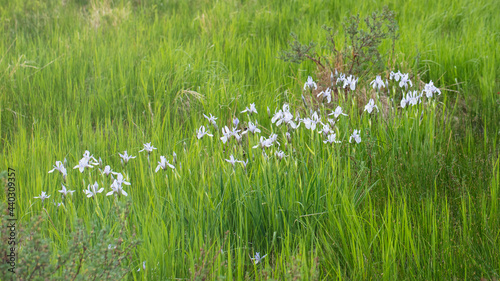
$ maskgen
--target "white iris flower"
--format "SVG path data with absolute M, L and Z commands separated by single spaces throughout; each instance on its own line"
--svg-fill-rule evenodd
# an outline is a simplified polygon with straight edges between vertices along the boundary
M 52 170 L 48 171 L 48 173 L 51 173 L 55 171 L 55 170 L 59 171 L 62 175 L 64 180 L 66 180 L 67 172 L 66 168 L 65 167 L 61 161 L 56 161 L 56 165 L 55 166 L 54 165 Z
M 375 104 L 373 99 L 370 99 L 367 105 L 365 105 L 365 107 L 364 111 L 367 111 L 370 115 L 374 108 L 376 108 L 378 113 L 379 110 L 378 108 Z
M 71 196 L 74 191 L 75 193 L 75 190 L 67 190 L 67 188 L 63 185 L 62 184 L 62 189 L 57 191 L 59 192 L 65 196 L 69 195 L 68 194 L 68 192 Z
M 205 126 L 202 126 L 198 129 L 197 134 L 197 138 L 200 139 L 205 135 L 207 135 L 211 137 L 214 135 L 210 134 L 207 130 L 206 132 Z
M 122 164 L 124 163 L 127 164 L 130 159 L 136 158 L 136 156 L 134 156 L 128 155 L 127 151 L 125 150 L 123 154 L 118 153 L 121 158 Z
M 255 103 L 251 103 L 250 106 L 245 108 L 246 109 L 240 112 L 243 113 L 247 112 L 249 114 L 255 113 L 256 114 L 258 113 L 255 106 Z
M 337 118 L 341 115 L 347 116 L 347 114 L 344 114 L 342 108 L 339 106 L 337 106 L 334 112 L 330 113 L 329 116 L 334 115 L 335 119 L 339 119 Z
M 251 258 L 251 259 L 254 263 L 256 265 L 262 261 L 262 259 L 264 259 L 267 255 L 267 254 L 261 257 L 259 252 L 257 252 L 254 257 L 255 258 Z
M 84 170 L 86 168 L 93 168 L 93 166 L 89 164 L 89 159 L 84 157 L 85 158 L 83 158 L 79 160 L 79 164 L 74 167 L 73 169 L 79 169 L 79 170 L 82 174 Z
M 48 195 L 43 191 L 42 191 L 41 195 L 37 197 L 33 197 L 35 198 L 43 200 L 42 201 L 42 204 L 44 200 L 50 197 L 50 195 Z
M 320 92 L 317 96 L 319 97 L 319 96 L 323 95 L 323 97 L 327 99 L 327 103 L 330 103 L 332 98 L 331 94 L 331 90 L 332 89 L 328 88 L 324 91 Z
M 353 134 L 350 137 L 349 141 L 351 144 L 353 137 L 354 139 L 356 142 L 356 143 L 360 143 L 361 141 L 361 139 L 359 133 L 360 133 L 359 130 L 354 130 Z
M 216 120 L 219 118 L 217 118 L 210 113 L 209 115 L 211 116 L 208 116 L 204 114 L 203 115 L 209 122 L 210 123 L 215 127 L 217 128 Z
M 112 184 L 111 187 L 112 191 L 108 192 L 106 195 L 107 196 L 113 195 L 115 193 L 119 195 L 122 194 L 120 195 L 128 196 L 128 194 L 123 190 L 122 185 L 117 181 L 119 180 L 115 180 Z
M 380 75 L 378 75 L 375 80 L 374 80 L 369 84 L 373 86 L 373 89 L 377 88 L 379 90 L 383 87 L 385 88 L 386 85 L 385 84 L 383 80 L 382 80 Z
M 165 156 L 160 156 L 160 160 L 162 160 L 158 162 L 158 165 L 155 171 L 156 172 L 157 172 L 161 169 L 165 170 L 167 166 L 171 168 L 171 169 L 175 169 L 175 166 L 171 165 L 168 160 L 167 161 Z
M 147 143 L 143 144 L 144 148 L 138 152 L 147 151 L 149 155 L 153 150 L 158 149 L 154 147 L 151 145 L 151 141 L 150 143 Z
M 235 159 L 233 155 L 230 155 L 230 159 L 225 159 L 225 161 L 226 161 L 232 165 L 233 167 L 234 170 L 235 163 L 240 162 L 239 160 Z
M 436 88 L 431 80 L 428 84 L 425 84 L 424 89 L 424 93 L 425 93 L 427 98 L 432 98 L 434 93 L 438 93 L 440 96 L 441 92 L 438 88 Z
M 99 186 L 97 182 L 96 181 L 93 185 L 89 184 L 87 190 L 84 190 L 88 198 L 93 197 L 99 193 L 102 193 L 104 190 L 104 188 L 100 188 L 99 190 Z
M 308 76 L 308 78 L 304 85 L 304 90 L 308 89 L 311 90 L 314 88 L 315 89 L 317 89 L 317 85 L 313 80 L 311 76 Z
M 329 133 L 327 140 L 323 141 L 325 144 L 328 143 L 332 144 L 333 143 L 340 143 L 340 141 L 337 141 L 336 138 L 336 133 L 331 133 L 330 135 Z

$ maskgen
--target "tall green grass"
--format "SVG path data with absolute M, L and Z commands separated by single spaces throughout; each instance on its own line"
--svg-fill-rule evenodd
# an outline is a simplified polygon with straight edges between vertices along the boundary
M 97 4 L 91 1 L 29 1 L 4 1 L 0 8 L 0 142 L 2 170 L 12 167 L 18 172 L 17 214 L 23 224 L 42 212 L 42 203 L 33 198 L 44 191 L 52 195 L 50 201 L 59 197 L 61 175 L 47 173 L 56 161 L 66 158 L 72 168 L 87 148 L 116 171 L 128 173 L 132 185 L 126 189 L 130 196 L 118 200 L 132 202 L 126 234 L 135 230 L 142 241 L 130 266 L 128 279 L 155 280 L 196 277 L 199 267 L 207 266 L 207 279 L 292 279 L 417 279 L 434 280 L 500 278 L 499 159 L 497 143 L 499 134 L 499 18 L 500 4 L 494 1 L 385 1 L 381 3 L 338 1 L 104 1 Z M 259 112 L 257 119 L 267 137 L 272 127 L 284 146 L 284 129 L 272 126 L 265 109 L 273 110 L 286 102 L 299 109 L 303 82 L 317 71 L 312 63 L 294 65 L 278 60 L 279 51 L 286 47 L 292 31 L 304 42 L 324 40 L 322 24 L 339 27 L 343 18 L 352 14 L 366 15 L 386 5 L 396 11 L 401 37 L 397 44 L 397 70 L 420 72 L 424 81 L 432 80 L 440 87 L 448 89 L 435 102 L 416 109 L 387 111 L 386 116 L 362 114 L 355 98 L 341 102 L 348 115 L 337 124 L 342 145 L 325 145 L 320 135 L 301 128 L 293 136 L 284 161 L 263 158 L 259 149 L 250 148 L 259 140 L 253 135 L 240 146 L 222 146 L 216 131 L 213 138 L 195 139 L 195 129 L 208 124 L 201 113 L 216 114 L 219 126 L 229 125 L 234 115 L 246 122 L 240 111 L 254 101 Z M 81 190 L 96 180 L 109 191 L 109 182 L 94 169 L 83 173 L 68 169 L 68 188 L 77 190 L 62 209 L 45 202 L 53 224 L 45 222 L 41 230 L 52 242 L 53 251 L 66 251 L 69 229 L 80 218 L 90 228 L 93 223 L 117 236 L 121 226 L 110 213 L 116 203 L 111 197 L 99 196 L 97 202 L 86 198 Z M 175 150 L 178 161 L 176 171 L 153 172 L 161 154 L 170 159 Z M 246 172 L 240 165 L 233 170 L 225 161 L 231 153 L 238 159 L 250 159 Z M 362 144 L 348 145 L 348 138 L 353 129 L 363 129 Z M 151 168 L 140 148 L 150 140 L 157 149 L 151 156 Z M 136 157 L 123 169 L 117 153 L 125 150 Z M 269 255 L 255 266 L 250 259 L 257 252 Z M 135 272 L 146 260 L 147 270 Z

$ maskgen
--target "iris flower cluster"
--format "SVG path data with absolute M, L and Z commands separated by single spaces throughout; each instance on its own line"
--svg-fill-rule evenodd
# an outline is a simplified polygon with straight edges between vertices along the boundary
M 114 172 L 110 165 L 104 166 L 100 157 L 98 160 L 86 150 L 76 166 L 73 168 L 79 170 L 82 174 L 86 168 L 90 169 L 96 166 L 104 167 L 103 169 L 99 168 L 100 174 L 104 177 L 110 177 L 111 179 L 110 191 L 106 193 L 106 197 L 112 195 L 119 196 L 128 196 L 128 194 L 124 189 L 125 186 L 130 186 L 131 184 L 122 173 Z M 98 182 L 96 181 L 92 184 L 88 184 L 86 189 L 82 190 L 87 198 L 94 198 L 100 193 L 104 192 L 104 187 L 100 187 Z M 55 171 L 59 171 L 63 178 L 63 182 L 65 183 L 67 178 L 67 162 L 65 158 L 64 163 L 61 161 L 57 161 L 52 170 L 49 170 L 48 173 L 52 173 Z M 160 169 L 165 170 L 168 168 L 175 169 L 175 166 L 168 161 L 165 156 L 160 156 L 160 160 L 155 171 L 157 173 Z M 124 153 L 118 153 L 121 159 L 121 163 L 125 166 L 132 159 L 136 158 L 136 156 L 129 155 L 127 151 L 122 152 Z M 150 142 L 143 144 L 144 148 L 138 152 L 147 152 L 148 162 L 151 153 L 157 149 Z M 61 195 L 63 200 L 73 194 L 76 190 L 70 190 L 62 183 L 62 189 L 58 191 Z M 43 202 L 51 196 L 44 191 L 42 191 L 41 195 L 33 198 L 39 199 Z M 174 151 L 173 156 L 173 162 L 176 163 L 176 155 Z M 63 201 L 62 203 L 53 203 L 58 206 L 64 205 Z
M 278 135 L 274 131 L 272 126 L 278 127 L 282 126 L 286 127 L 286 142 L 284 139 L 285 148 L 290 144 L 295 130 L 299 130 L 302 123 L 306 130 L 319 133 L 325 145 L 334 145 L 342 142 L 337 125 L 339 120 L 347 115 L 340 105 L 336 105 L 334 110 L 327 112 L 309 110 L 309 114 L 302 119 L 298 111 L 293 112 L 289 104 L 285 103 L 272 114 L 268 106 L 267 111 L 272 125 L 266 133 L 267 137 L 261 134 L 264 129 L 257 121 L 258 111 L 254 102 L 239 112 L 242 114 L 246 113 L 248 120 L 241 123 L 237 116 L 233 116 L 229 126 L 222 124 L 219 138 L 225 149 L 233 137 L 241 146 L 243 137 L 247 136 L 249 145 L 256 149 L 261 149 L 263 155 L 268 159 L 269 155 L 265 151 L 274 150 L 274 156 L 280 161 L 286 161 L 286 157 L 292 157 L 282 150 Z M 378 94 L 383 90 L 388 91 L 391 80 L 393 87 L 397 86 L 404 91 L 400 103 L 402 109 L 408 106 L 414 106 L 421 103 L 424 96 L 429 100 L 436 94 L 440 95 L 441 91 L 431 81 L 423 87 L 422 91 L 412 90 L 413 84 L 408 73 L 403 73 L 399 72 L 391 72 L 388 79 L 384 81 L 379 74 L 369 84 Z M 73 169 L 77 169 L 82 173 L 86 170 L 99 166 L 99 170 L 103 178 L 111 178 L 110 189 L 105 196 L 129 196 L 124 189 L 131 185 L 127 178 L 124 174 L 113 171 L 110 165 L 104 166 L 101 159 L 97 160 L 87 149 L 78 163 Z M 330 74 L 331 86 L 317 95 L 329 104 L 333 101 L 334 86 L 347 92 L 356 90 L 359 77 L 336 72 Z M 212 137 L 211 129 L 218 133 L 217 117 L 209 113 L 208 115 L 202 114 L 209 124 L 202 125 L 197 129 L 194 135 L 200 143 L 205 136 Z M 65 158 L 64 162 L 58 160 L 48 174 L 57 171 L 62 175 L 63 182 L 61 190 L 58 191 L 64 199 L 73 195 L 76 190 L 70 190 L 64 185 L 67 181 L 67 162 Z M 172 163 L 162 154 L 155 170 L 156 174 L 161 170 L 175 170 L 177 159 L 174 151 Z M 88 186 L 83 191 L 87 198 L 95 198 L 106 189 L 96 181 Z M 249 159 L 239 160 L 231 153 L 224 161 L 232 166 L 233 172 L 239 162 L 246 171 Z M 380 111 L 375 99 L 371 97 L 363 110 L 370 115 Z M 358 144 L 362 143 L 361 129 L 353 129 L 349 137 L 349 144 Z M 318 88 L 317 84 L 310 75 L 302 88 L 311 93 Z M 126 150 L 119 154 L 123 168 L 136 156 L 129 155 Z M 147 152 L 148 164 L 150 155 L 156 148 L 149 142 L 138 152 Z M 268 255 L 261 256 L 258 251 L 252 259 L 255 265 L 259 263 Z M 42 190 L 41 195 L 33 198 L 39 199 L 43 202 L 51 196 Z M 56 205 L 61 206 L 63 202 Z

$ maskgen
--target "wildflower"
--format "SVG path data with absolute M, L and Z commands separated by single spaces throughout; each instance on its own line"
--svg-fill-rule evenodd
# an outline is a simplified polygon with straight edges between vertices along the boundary
M 223 137 L 220 138 L 224 144 L 227 142 L 232 135 L 232 134 L 228 127 L 226 126 L 222 128 L 222 131 Z
M 413 91 L 408 93 L 409 97 L 409 99 L 407 98 L 410 105 L 414 106 L 421 102 L 421 94 L 419 95 L 417 91 Z
M 334 82 L 333 84 L 334 80 L 334 75 L 332 71 L 330 77 L 332 88 L 334 84 Z M 337 74 L 337 70 L 335 70 L 336 72 Z
M 382 80 L 380 75 L 378 75 L 375 80 L 374 80 L 369 84 L 373 86 L 373 89 L 378 88 L 379 91 L 381 89 L 381 87 L 385 87 L 384 81 Z
M 421 94 L 419 95 L 417 91 L 409 91 L 406 95 L 406 97 L 403 93 L 403 97 L 401 101 L 401 107 L 403 108 L 408 104 L 413 106 L 416 105 L 421 102 Z
M 328 143 L 332 144 L 333 143 L 340 143 L 340 141 L 337 141 L 336 138 L 336 133 L 331 133 L 330 135 L 329 133 L 327 140 L 323 141 L 325 144 Z
M 254 134 L 256 133 L 260 133 L 261 131 L 262 130 L 258 129 L 256 125 L 250 121 L 249 123 L 248 121 L 248 127 L 246 131 L 242 132 L 242 135 L 247 133 L 249 131 Z
M 242 135 L 238 134 L 239 133 L 235 133 L 234 135 L 233 133 L 234 138 L 236 139 L 238 143 L 241 143 Z
M 288 104 L 283 104 L 283 109 L 276 112 L 272 119 L 272 123 L 276 123 L 277 126 L 279 126 L 283 123 L 288 124 L 291 128 L 295 129 L 299 126 L 294 122 L 293 117 L 294 116 L 290 113 Z
M 250 106 L 245 108 L 246 109 L 240 112 L 242 113 L 247 112 L 249 114 L 256 113 L 256 114 L 258 113 L 255 106 L 255 103 L 251 103 Z
M 177 162 L 177 155 L 174 151 L 173 153 L 173 164 L 176 164 Z
M 279 111 L 275 112 L 274 116 L 272 117 L 271 121 L 273 124 L 277 122 L 277 121 L 282 119 L 284 115 L 282 110 L 280 109 Z
M 120 185 L 124 184 L 126 185 L 130 185 L 130 183 L 124 180 L 124 178 L 122 174 L 120 173 L 115 174 L 117 175 L 117 179 L 114 181 L 118 181 L 116 182 Z M 113 176 L 112 178 L 114 179 Z
M 66 168 L 65 167 L 61 161 L 56 161 L 56 164 L 52 170 L 48 171 L 48 173 L 51 173 L 55 171 L 55 170 L 59 171 L 62 175 L 64 180 L 66 180 L 67 172 Z
M 108 245 L 108 250 L 116 249 L 116 246 L 111 244 Z
M 287 157 L 283 151 L 279 150 L 280 151 L 276 151 L 275 155 L 277 156 L 279 160 L 281 160 L 286 157 Z
M 350 75 L 350 76 L 346 78 L 343 82 L 344 82 L 343 87 L 344 88 L 346 88 L 346 86 L 349 86 L 352 92 L 353 91 L 354 91 L 356 87 L 356 84 L 358 80 L 358 78 L 356 78 L 352 75 Z
M 242 160 L 238 162 L 242 163 L 243 166 L 246 172 L 246 167 L 248 163 L 248 158 L 246 161 L 242 161 Z
M 113 195 L 115 193 L 119 195 L 121 194 L 125 196 L 129 196 L 128 195 L 123 189 L 121 184 L 116 180 L 112 183 L 111 187 L 112 191 L 109 192 L 105 195 L 108 196 Z
M 336 81 L 336 83 L 342 82 L 343 83 L 345 82 L 346 78 L 345 79 L 345 74 L 341 73 L 337 76 L 339 76 Z M 336 73 L 337 75 L 337 72 Z
M 160 156 L 160 160 L 162 160 L 158 162 L 158 165 L 155 171 L 156 172 L 158 172 L 160 168 L 164 170 L 165 170 L 167 166 L 171 168 L 171 169 L 175 169 L 175 166 L 171 165 L 168 161 L 165 156 Z
M 291 142 L 291 134 L 288 132 L 286 132 L 286 135 L 285 133 L 287 141 L 290 142 Z
M 321 123 L 323 127 L 322 130 L 322 131 L 317 132 L 321 134 L 322 132 L 325 136 L 328 135 L 331 131 L 332 133 L 332 131 L 329 124 L 328 123 L 322 124 L 324 123 Z
M 331 89 L 329 88 L 327 88 L 326 91 L 324 91 L 320 92 L 317 96 L 319 97 L 319 96 L 323 95 L 323 97 L 327 99 L 327 103 L 330 103 L 331 101 L 332 96 L 331 95 Z
M 87 190 L 83 190 L 87 195 L 88 198 L 93 197 L 99 193 L 102 193 L 104 190 L 104 188 L 97 189 L 100 187 L 96 181 L 93 185 L 89 184 Z
M 237 130 L 237 128 L 233 128 L 231 131 L 226 125 L 222 130 L 223 135 L 225 135 L 220 139 L 224 142 L 222 143 L 226 143 L 231 137 L 231 136 L 235 136 L 235 138 L 239 139 L 239 136 L 236 135 L 242 130 Z
M 234 170 L 235 163 L 239 162 L 241 161 L 237 161 L 239 160 L 235 159 L 233 155 L 230 155 L 230 159 L 225 159 L 225 161 L 226 161 L 232 165 L 233 167 Z
M 433 94 L 436 93 L 441 94 L 441 91 L 437 88 L 436 88 L 431 80 L 428 84 L 425 84 L 424 89 L 424 93 L 425 93 L 427 98 L 432 98 Z
M 390 78 L 391 80 L 394 79 L 395 81 L 399 81 L 402 75 L 402 73 L 398 70 L 397 74 L 396 72 L 395 74 L 392 70 L 390 74 Z
M 48 197 L 44 191 L 42 191 L 41 195 L 37 197 L 33 197 L 36 198 L 41 199 L 42 201 L 42 205 L 43 203 L 43 201 L 51 196 L 49 194 Z
M 281 143 L 277 142 L 278 135 L 273 133 L 269 136 L 268 140 L 271 144 L 272 145 L 275 141 L 278 145 L 279 146 L 281 145 L 279 144 Z
M 219 119 L 214 116 L 211 115 L 213 114 L 209 114 L 210 116 L 209 118 L 207 115 L 203 114 L 204 116 L 209 122 L 210 123 L 215 127 L 217 128 L 216 119 Z
M 130 159 L 136 158 L 136 156 L 131 156 L 130 154 L 130 157 L 125 149 L 124 154 L 122 154 L 118 153 L 121 158 L 122 158 L 121 161 L 123 165 L 123 163 L 127 164 Z
M 318 85 L 315 84 L 317 83 L 313 81 L 311 76 L 309 76 L 308 78 L 307 76 L 307 81 L 308 82 L 304 83 L 304 90 L 305 92 L 306 88 L 309 88 L 309 90 L 312 90 L 313 86 L 315 90 L 318 88 Z
M 68 193 L 72 195 L 73 192 L 75 192 L 75 190 L 67 190 L 65 186 L 63 185 L 62 184 L 62 189 L 57 191 L 59 192 L 65 196 L 67 196 Z
M 256 253 L 254 258 L 251 258 L 251 259 L 254 263 L 256 265 L 262 261 L 262 259 L 264 259 L 267 255 L 267 254 L 261 257 L 259 252 Z
M 269 118 L 271 115 L 271 113 L 269 107 L 267 107 L 267 111 Z
M 376 108 L 378 113 L 379 109 L 378 108 L 375 104 L 373 99 L 370 99 L 367 105 L 365 105 L 365 107 L 364 111 L 368 111 L 368 112 L 370 115 L 374 108 Z
M 407 103 L 408 103 L 408 101 L 404 95 L 403 96 L 403 97 L 401 101 L 401 107 L 404 108 L 405 108 Z
M 288 124 L 292 129 L 296 129 L 298 126 L 293 119 L 293 115 L 289 112 L 284 112 L 283 116 L 284 117 L 275 124 L 278 126 L 282 123 Z
M 109 176 L 111 174 L 116 174 L 116 173 L 112 171 L 111 167 L 108 165 L 106 165 L 104 169 L 104 170 L 101 171 L 100 169 L 99 169 L 101 173 L 103 175 Z
M 236 127 L 237 127 L 239 123 L 239 120 L 236 116 L 233 120 L 233 126 Z
M 311 76 L 308 76 L 308 78 L 304 85 L 304 89 L 305 91 L 307 87 L 308 89 L 312 90 L 312 88 L 317 89 L 317 85 L 313 80 Z
M 89 159 L 85 158 L 83 158 L 79 160 L 79 164 L 74 167 L 73 169 L 79 169 L 80 172 L 83 173 L 84 169 L 88 167 L 89 168 L 93 168 L 93 166 L 89 164 Z
M 352 139 L 355 138 L 353 139 L 357 142 L 355 143 L 360 143 L 361 141 L 360 135 L 359 134 L 359 130 L 354 130 L 353 134 L 350 137 L 349 141 L 351 144 Z
M 150 143 L 143 144 L 144 148 L 138 152 L 146 151 L 148 152 L 148 156 L 154 149 L 158 149 L 154 147 L 151 145 L 151 141 Z
M 266 139 L 265 137 L 261 136 L 260 139 L 259 144 L 258 144 L 252 147 L 255 148 L 256 148 L 260 146 L 263 149 L 267 147 L 270 147 L 272 144 L 273 143 L 272 140 Z
M 328 118 L 327 119 L 327 120 L 332 127 L 334 127 L 336 122 L 334 119 Z
M 312 118 L 306 118 L 302 119 L 302 121 L 306 127 L 307 129 L 311 129 L 313 131 L 315 130 L 317 122 L 318 124 L 320 120 L 317 112 L 314 112 L 311 117 Z
M 231 133 L 233 136 L 238 134 L 241 130 L 239 130 L 235 127 L 233 127 Z
M 205 135 L 207 135 L 211 137 L 214 135 L 210 134 L 208 133 L 210 132 L 206 131 L 205 126 L 202 125 L 198 130 L 197 133 L 197 138 L 200 139 Z
M 401 88 L 404 87 L 405 87 L 406 90 L 408 88 L 408 84 L 409 82 L 411 88 L 413 86 L 411 80 L 409 80 L 409 74 L 407 73 L 401 75 L 401 79 L 399 85 Z
M 54 201 L 54 205 L 58 207 L 59 209 L 60 206 L 64 206 L 64 203 L 62 202 L 58 202 L 57 205 Z
M 342 108 L 339 106 L 337 106 L 334 112 L 330 113 L 329 116 L 334 115 L 335 119 L 336 119 L 341 115 L 347 116 L 347 114 L 344 114 Z
M 99 165 L 99 163 L 97 159 L 92 155 L 89 154 L 91 153 L 87 150 L 86 150 L 83 155 L 83 158 L 81 159 L 86 159 L 87 162 L 93 165 Z M 90 162 L 90 160 L 92 160 L 95 162 Z

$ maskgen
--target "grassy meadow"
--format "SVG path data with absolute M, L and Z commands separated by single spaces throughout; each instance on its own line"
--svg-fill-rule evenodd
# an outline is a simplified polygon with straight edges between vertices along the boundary
M 64 0 L 60 1 L 0 0 L 0 164 L 2 215 L 7 216 L 9 169 L 15 169 L 17 234 L 16 275 L 10 273 L 3 257 L 0 280 L 452 280 L 500 280 L 500 271 L 500 53 L 500 2 L 491 0 L 393 1 L 130 0 Z M 351 15 L 366 16 L 387 6 L 395 12 L 400 34 L 391 57 L 383 56 L 384 70 L 361 76 L 354 92 L 341 89 L 330 104 L 316 96 L 329 85 L 331 69 L 323 72 L 312 60 L 298 64 L 279 60 L 280 52 L 288 49 L 292 31 L 301 43 L 318 42 L 317 53 L 334 59 L 330 50 L 322 47 L 328 37 L 321 25 L 333 26 L 338 32 L 337 48 L 349 50 L 342 22 Z M 413 106 L 400 107 L 403 90 L 390 80 L 386 93 L 373 90 L 369 84 L 378 74 L 384 78 L 397 71 L 410 74 L 416 91 L 432 80 L 442 93 Z M 333 128 L 340 143 L 326 144 L 321 123 L 312 131 L 302 123 L 295 131 L 272 122 L 272 116 L 287 103 L 291 113 L 307 119 L 316 109 L 324 123 L 338 105 L 347 116 L 339 116 Z M 114 179 L 99 172 L 107 164 L 131 183 L 122 187 L 128 195 L 106 196 Z M 223 126 L 232 127 L 235 116 L 240 130 L 257 121 L 261 134 L 248 133 L 223 143 Z M 74 168 L 87 150 L 103 164 L 80 171 Z M 256 148 L 262 135 L 266 138 L 275 133 L 278 140 L 270 148 Z M 66 182 L 59 172 L 48 173 L 57 162 L 67 160 Z M 105 191 L 89 198 L 83 190 L 95 182 Z M 162 155 L 176 168 L 155 171 Z M 318 91 L 303 90 L 309 75 L 318 85 Z M 2 256 L 7 253 L 7 232 L 0 232 Z M 370 97 L 379 107 L 370 114 L 363 110 Z M 122 165 L 119 154 L 124 152 L 137 157 Z M 212 136 L 197 137 L 197 131 L 203 124 Z M 349 140 L 354 130 L 360 130 L 361 143 Z M 240 113 L 253 102 L 258 114 Z M 217 116 L 217 128 L 211 125 L 203 114 Z M 141 149 L 149 141 L 156 149 L 149 155 Z M 60 185 L 76 192 L 62 199 Z M 379 48 L 382 54 L 392 48 L 385 40 Z M 338 72 L 348 73 L 347 62 L 338 64 Z M 231 155 L 249 164 L 227 162 Z M 43 201 L 38 198 L 42 191 L 51 196 Z M 277 151 L 283 151 L 286 157 L 279 159 Z

